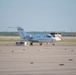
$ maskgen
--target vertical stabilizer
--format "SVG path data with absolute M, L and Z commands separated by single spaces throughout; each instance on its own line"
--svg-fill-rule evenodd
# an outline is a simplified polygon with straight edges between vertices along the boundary
M 20 28 L 22 27 L 17 27 L 20 37 L 22 40 L 26 39 L 27 34 L 28 35 L 24 30 L 25 29 Z

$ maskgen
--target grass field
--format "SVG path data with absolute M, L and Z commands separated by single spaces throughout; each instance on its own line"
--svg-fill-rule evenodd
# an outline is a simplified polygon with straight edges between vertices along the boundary
M 70 45 L 76 45 L 76 37 L 62 37 L 62 40 L 58 42 L 57 43 L 57 44 Z
M 0 37 L 0 44 L 14 44 L 18 41 L 20 41 L 19 37 L 6 37 L 2 36 L 4 37 Z
M 56 42 L 56 44 L 61 45 L 68 45 L 66 44 L 71 45 L 76 45 L 76 37 L 62 37 L 62 40 L 58 42 Z M 18 41 L 20 41 L 20 38 L 18 37 L 0 37 L 0 44 L 14 44 Z

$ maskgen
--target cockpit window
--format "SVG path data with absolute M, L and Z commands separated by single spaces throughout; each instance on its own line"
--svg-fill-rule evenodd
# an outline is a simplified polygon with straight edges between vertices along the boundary
M 47 35 L 46 36 L 47 38 L 51 38 L 51 36 Z

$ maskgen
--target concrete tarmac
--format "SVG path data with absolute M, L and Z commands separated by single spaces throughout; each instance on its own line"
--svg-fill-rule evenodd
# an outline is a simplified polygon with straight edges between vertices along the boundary
M 0 45 L 0 75 L 76 75 L 76 46 L 67 45 L 63 46 L 65 45 L 56 45 L 54 46 L 50 45 L 46 45 L 38 46 L 40 45 L 30 46 L 17 46 L 9 45 L 11 46 L 7 45 Z

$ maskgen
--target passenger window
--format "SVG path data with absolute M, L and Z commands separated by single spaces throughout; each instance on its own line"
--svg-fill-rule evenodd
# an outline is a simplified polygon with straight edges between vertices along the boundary
M 26 38 L 24 37 L 23 37 L 24 39 Z

